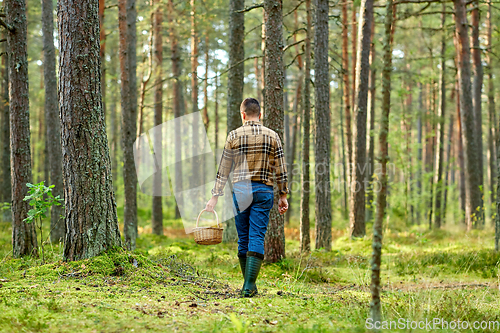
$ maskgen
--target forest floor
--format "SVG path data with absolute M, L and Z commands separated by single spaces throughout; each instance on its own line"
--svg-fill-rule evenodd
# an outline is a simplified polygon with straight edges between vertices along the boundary
M 60 246 L 46 245 L 46 264 L 42 265 L 40 258 L 12 259 L 11 254 L 11 228 L 9 223 L 0 222 L 0 332 L 142 332 L 147 330 L 170 332 L 367 332 L 366 321 L 369 316 L 371 236 L 358 240 L 350 240 L 343 231 L 335 231 L 332 252 L 315 251 L 305 256 L 300 256 L 296 230 L 287 229 L 287 258 L 278 263 L 264 265 L 258 280 L 259 295 L 253 298 L 241 298 L 237 293 L 243 281 L 236 256 L 236 244 L 223 244 L 215 246 L 198 246 L 181 228 L 179 221 L 167 221 L 164 237 L 149 235 L 147 227 L 141 228 L 136 251 L 132 252 L 116 249 L 93 259 L 63 263 Z M 494 252 L 492 230 L 466 232 L 458 231 L 428 231 L 415 227 L 405 232 L 396 233 L 385 230 L 382 272 L 382 301 L 384 320 L 393 321 L 421 321 L 441 318 L 447 321 L 500 321 L 500 254 Z M 469 331 L 443 328 L 443 332 Z M 399 331 L 430 331 L 408 328 Z M 481 329 L 476 331 L 486 332 L 495 330 Z

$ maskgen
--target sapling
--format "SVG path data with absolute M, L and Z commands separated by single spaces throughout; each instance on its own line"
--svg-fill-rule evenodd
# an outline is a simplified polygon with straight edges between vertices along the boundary
M 40 229 L 42 257 L 42 264 L 45 263 L 44 253 L 43 226 L 43 220 L 46 216 L 47 211 L 54 205 L 59 206 L 62 200 L 59 196 L 54 197 L 52 193 L 52 189 L 55 185 L 45 186 L 43 181 L 37 184 L 27 183 L 28 191 L 28 195 L 24 199 L 24 201 L 29 201 L 29 205 L 33 207 L 28 212 L 28 216 L 24 221 L 28 223 L 35 223 L 35 227 Z M 47 238 L 50 237 L 50 230 Z

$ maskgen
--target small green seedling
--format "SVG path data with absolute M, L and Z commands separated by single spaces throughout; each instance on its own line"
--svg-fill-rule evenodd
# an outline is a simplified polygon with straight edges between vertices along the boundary
M 29 201 L 29 205 L 33 207 L 28 212 L 28 217 L 24 221 L 28 223 L 35 223 L 35 226 L 40 230 L 41 240 L 42 260 L 42 264 L 44 264 L 44 246 L 45 242 L 43 239 L 43 220 L 46 216 L 48 209 L 54 205 L 59 206 L 62 200 L 59 196 L 54 197 L 52 193 L 52 189 L 55 185 L 45 186 L 43 181 L 37 184 L 27 183 L 28 191 L 28 195 L 24 199 L 24 201 Z M 50 236 L 50 232 L 48 238 Z

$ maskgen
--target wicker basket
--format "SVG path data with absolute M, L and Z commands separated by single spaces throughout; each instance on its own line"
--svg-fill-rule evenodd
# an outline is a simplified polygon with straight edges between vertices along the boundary
M 222 242 L 223 228 L 221 228 L 219 221 L 218 216 L 215 210 L 213 212 L 216 218 L 217 224 L 218 227 L 198 227 L 199 221 L 202 214 L 207 210 L 203 209 L 198 216 L 196 223 L 196 228 L 193 230 L 195 242 L 201 245 L 211 245 L 218 244 Z

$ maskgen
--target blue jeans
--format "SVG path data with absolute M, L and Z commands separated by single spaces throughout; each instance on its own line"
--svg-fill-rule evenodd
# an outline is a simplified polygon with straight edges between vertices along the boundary
M 233 207 L 235 210 L 235 222 L 238 235 L 238 255 L 244 255 L 249 251 L 257 252 L 264 255 L 264 239 L 268 224 L 270 211 L 274 203 L 274 198 L 273 187 L 259 182 L 242 181 L 233 184 Z

